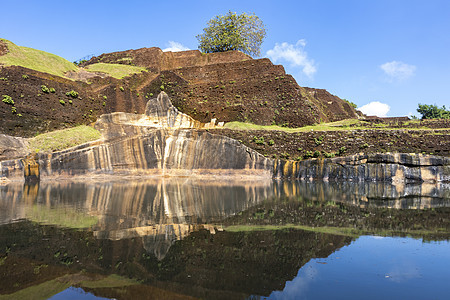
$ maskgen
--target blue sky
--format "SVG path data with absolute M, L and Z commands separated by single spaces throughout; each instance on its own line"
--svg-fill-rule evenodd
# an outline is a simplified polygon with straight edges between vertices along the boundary
M 262 47 L 262 57 L 269 57 L 274 63 L 284 65 L 287 73 L 292 74 L 301 86 L 327 89 L 331 93 L 354 102 L 360 107 L 370 104 L 365 113 L 392 116 L 416 114 L 417 103 L 424 103 L 450 106 L 450 97 L 448 91 L 450 84 L 450 0 L 374 0 L 244 1 L 177 1 L 104 1 L 100 0 L 78 1 L 23 1 L 2 1 L 2 22 L 0 37 L 10 40 L 18 45 L 30 47 L 53 53 L 73 61 L 88 55 L 155 46 L 165 49 L 174 46 L 196 50 L 198 44 L 195 36 L 201 33 L 208 20 L 216 15 L 225 14 L 229 11 L 255 13 L 266 24 L 267 35 Z

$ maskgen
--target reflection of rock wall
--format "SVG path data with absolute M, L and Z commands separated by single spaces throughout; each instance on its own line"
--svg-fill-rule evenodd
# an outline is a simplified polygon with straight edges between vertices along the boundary
M 145 240 L 145 247 L 154 252 L 157 257 L 162 258 L 174 241 L 179 240 L 187 236 L 190 232 L 204 228 L 214 231 L 214 228 L 204 223 L 216 223 L 225 218 L 247 209 L 261 202 L 267 198 L 273 196 L 273 186 L 271 181 L 246 182 L 216 182 L 212 183 L 195 181 L 186 179 L 165 179 L 160 180 L 141 182 L 118 182 L 96 183 L 87 184 L 62 182 L 52 183 L 40 183 L 41 187 L 17 184 L 11 184 L 0 188 L 0 224 L 10 223 L 18 219 L 30 219 L 29 211 L 52 211 L 52 220 L 40 220 L 45 223 L 53 223 L 60 219 L 65 221 L 69 217 L 74 218 L 77 214 L 95 216 L 98 221 L 92 228 L 96 237 L 116 240 L 140 236 L 147 236 Z M 68 222 L 63 222 L 55 225 L 67 226 Z M 61 214 L 59 218 L 56 213 Z
M 362 183 L 348 182 L 318 182 L 314 183 L 302 182 L 298 182 L 296 188 L 298 191 L 298 195 L 306 199 L 324 202 L 331 201 L 348 203 L 362 207 L 398 208 L 399 209 L 420 209 L 446 207 L 450 207 L 450 185 L 446 184 L 431 184 L 427 183 L 419 184 L 393 184 L 385 182 L 366 182 Z

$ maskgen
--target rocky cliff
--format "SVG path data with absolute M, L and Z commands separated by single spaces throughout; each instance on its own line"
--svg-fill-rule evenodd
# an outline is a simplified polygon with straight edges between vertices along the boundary
M 276 164 L 274 176 L 282 178 L 293 178 L 302 180 L 347 181 L 363 182 L 368 181 L 409 182 L 450 182 L 450 158 L 430 155 L 398 153 L 385 153 L 383 154 L 363 154 L 326 159 L 315 159 L 298 162 L 282 160 L 278 160 Z
M 8 160 L 0 163 L 0 173 L 2 177 L 21 178 L 25 174 L 28 179 L 36 178 L 69 177 L 77 175 L 112 174 L 133 174 L 159 176 L 178 176 L 239 177 L 246 176 L 266 178 L 288 178 L 292 179 L 334 181 L 347 180 L 351 181 L 426 182 L 450 182 L 450 158 L 417 154 L 365 154 L 329 159 L 317 159 L 302 161 L 276 160 L 265 157 L 235 140 L 225 136 L 208 133 L 209 128 L 216 128 L 215 121 L 207 124 L 199 122 L 180 112 L 174 107 L 166 93 L 162 92 L 158 97 L 148 102 L 145 115 L 118 113 L 101 116 L 95 125 L 103 135 L 103 139 L 65 150 L 46 154 L 38 154 L 25 160 Z

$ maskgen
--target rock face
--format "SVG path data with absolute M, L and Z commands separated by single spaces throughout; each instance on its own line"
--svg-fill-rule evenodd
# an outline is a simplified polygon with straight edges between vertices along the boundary
M 365 154 L 318 160 L 309 160 L 300 162 L 286 161 L 278 161 L 274 175 L 275 177 L 292 178 L 303 180 L 346 181 L 360 181 L 358 182 L 371 181 L 404 182 L 450 182 L 450 158 L 430 155 L 393 153 L 386 153 L 384 154 Z
M 214 122 L 207 124 L 201 123 L 178 111 L 172 104 L 166 93 L 162 92 L 156 99 L 152 99 L 147 103 L 145 115 L 115 113 L 101 116 L 95 126 L 103 134 L 103 139 L 51 154 L 40 154 L 35 158 L 24 160 L 11 160 L 0 162 L 0 177 L 21 178 L 31 172 L 34 177 L 48 178 L 64 176 L 103 174 L 130 174 L 168 176 L 196 176 L 239 177 L 246 176 L 266 178 L 286 178 L 304 180 L 339 181 L 416 182 L 450 182 L 450 158 L 429 155 L 409 154 L 365 154 L 329 159 L 308 160 L 300 162 L 269 159 L 235 140 L 218 134 L 211 134 L 205 128 L 215 128 Z M 39 164 L 39 172 L 35 171 L 37 163 Z
M 22 138 L 9 136 L 2 134 L 0 134 L 0 160 L 6 160 L 15 158 L 19 158 L 24 156 L 27 154 L 26 147 L 27 149 L 27 144 L 26 140 Z

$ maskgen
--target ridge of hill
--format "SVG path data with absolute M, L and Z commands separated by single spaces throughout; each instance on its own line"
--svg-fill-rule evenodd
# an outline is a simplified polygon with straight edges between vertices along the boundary
M 0 65 L 11 66 L 19 66 L 54 75 L 64 77 L 64 74 L 69 71 L 77 71 L 77 66 L 63 58 L 47 52 L 26 47 L 18 46 L 7 40 L 0 38 Z

